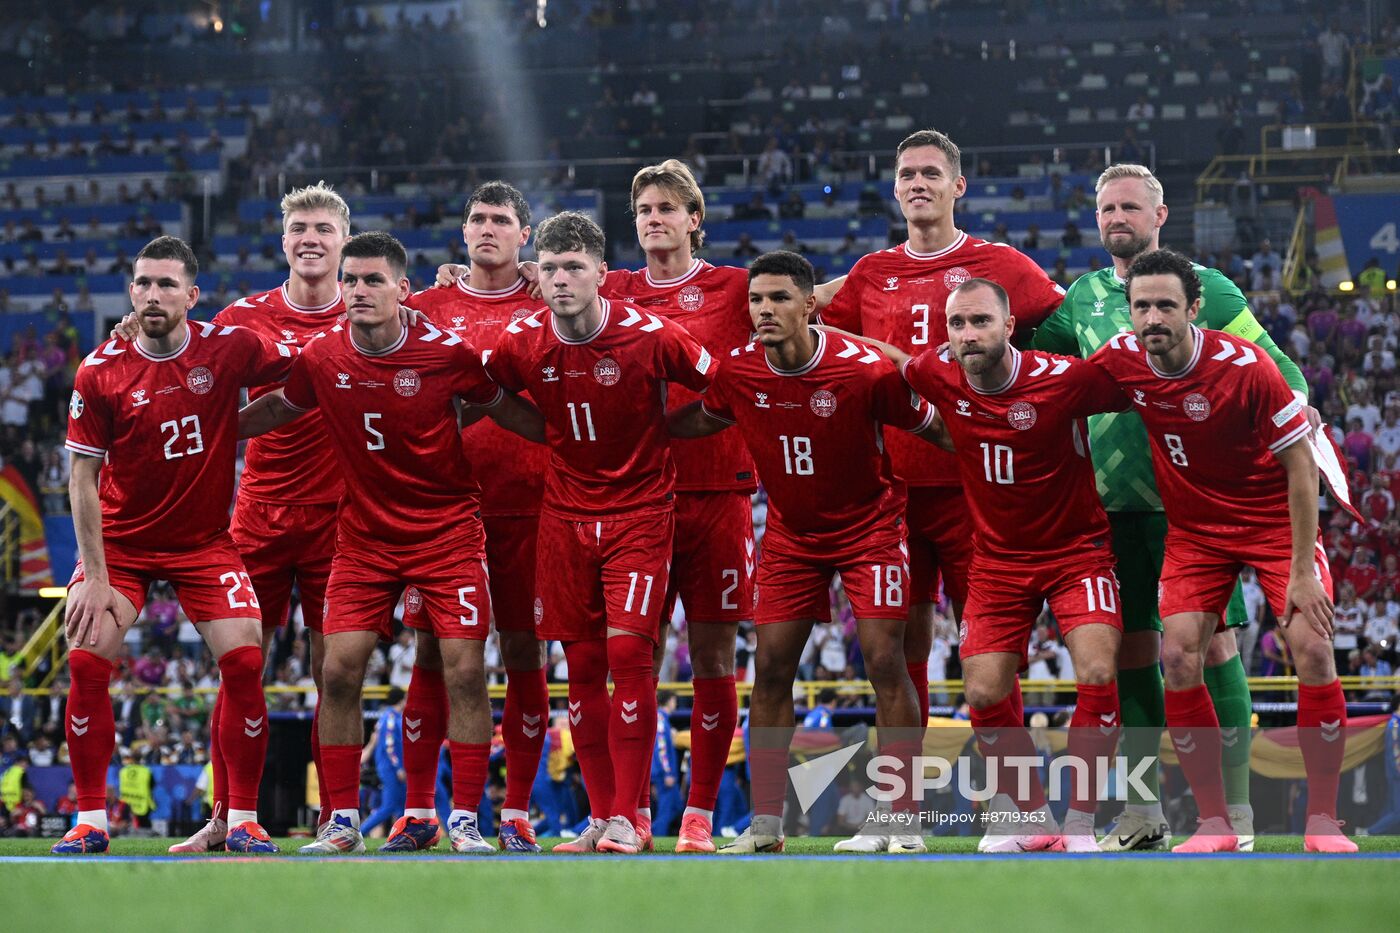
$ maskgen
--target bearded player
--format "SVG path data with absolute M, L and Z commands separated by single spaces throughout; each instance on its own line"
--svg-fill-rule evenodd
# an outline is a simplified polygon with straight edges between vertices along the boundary
M 897 148 L 894 193 L 908 225 L 908 240 L 902 245 L 865 256 L 857 262 L 830 303 L 820 311 L 820 322 L 894 346 L 910 355 L 938 347 L 948 340 L 943 307 L 952 291 L 974 276 L 989 279 L 1006 289 L 1015 319 L 1024 327 L 1033 327 L 1059 306 L 1064 293 L 1030 258 L 1010 247 L 970 237 L 955 226 L 954 206 L 966 190 L 959 147 L 943 133 L 924 129 L 907 137 Z M 927 712 L 928 659 L 932 643 L 934 609 L 940 575 L 943 589 L 958 615 L 966 598 L 966 581 L 972 534 L 955 458 L 949 453 L 933 449 L 893 429 L 885 435 L 896 476 L 908 486 L 907 520 L 912 580 L 911 614 L 905 637 L 905 658 L 923 709 Z M 880 837 L 863 834 L 838 845 L 840 851 L 879 851 Z M 1013 703 L 1020 707 L 1019 682 L 1013 686 Z
M 379 640 L 388 640 L 390 613 L 406 587 L 414 587 L 424 604 L 415 624 L 438 640 L 450 710 L 447 733 L 452 765 L 454 806 L 446 828 L 454 851 L 471 854 L 495 851 L 480 835 L 475 807 L 483 794 L 492 727 L 484 664 L 484 643 L 489 629 L 490 605 L 477 484 L 459 438 L 456 400 L 486 408 L 494 420 L 526 435 L 542 438 L 542 426 L 533 407 L 504 392 L 486 374 L 473 346 L 427 323 L 404 326 L 399 305 L 408 296 L 407 257 L 400 242 L 384 233 L 365 233 L 346 242 L 343 252 L 348 321 L 311 342 L 295 363 L 285 388 L 252 402 L 239 417 L 243 434 L 258 435 L 319 407 L 348 489 L 337 516 L 336 551 L 326 599 L 326 683 L 320 725 L 330 812 L 315 841 L 300 851 L 321 854 L 364 851 L 359 825 L 359 761 L 363 745 L 361 690 L 368 658 Z M 402 850 L 429 848 L 440 834 L 437 818 L 407 815 L 396 836 L 414 840 Z
M 1167 727 L 1202 816 L 1197 832 L 1174 852 L 1235 852 L 1239 840 L 1228 813 L 1221 775 L 1221 733 L 1203 674 L 1205 656 L 1242 566 L 1252 566 L 1279 620 L 1299 677 L 1298 731 L 1308 782 L 1307 852 L 1357 852 L 1336 819 L 1336 796 L 1345 743 L 1346 703 L 1333 661 L 1331 578 L 1318 530 L 1319 473 L 1308 439 L 1311 431 L 1305 404 L 1294 396 L 1276 366 L 1264 360 L 1253 342 L 1219 331 L 1203 331 L 1194 324 L 1201 307 L 1202 286 L 1191 261 L 1167 249 L 1141 254 L 1129 267 L 1126 286 L 1134 333 L 1112 337 L 1092 358 L 1129 393 L 1142 418 L 1151 446 L 1153 466 L 1168 524 L 1159 595 Z
M 229 803 L 225 844 L 230 852 L 277 852 L 256 818 L 258 790 L 269 740 L 263 691 L 259 598 L 228 531 L 228 506 L 233 495 L 237 406 L 242 388 L 279 381 L 288 375 L 294 353 L 243 328 L 188 323 L 187 312 L 198 302 L 197 261 L 189 246 L 175 237 L 159 237 L 138 252 L 129 291 L 141 333 L 132 342 L 115 338 L 92 353 L 79 368 L 70 405 L 67 446 L 73 457 L 70 485 L 80 560 L 70 583 L 66 619 L 72 685 L 66 711 L 67 742 L 80 806 L 76 826 L 52 849 L 56 855 L 107 851 L 106 776 L 115 744 L 115 725 L 108 687 L 124 633 L 134 624 L 153 579 L 168 580 L 217 661 L 221 679 L 217 739 L 226 768 Z
M 1078 695 L 1069 731 L 1069 756 L 1089 767 L 1075 770 L 1072 802 L 1058 834 L 1037 775 L 1032 776 L 1029 797 L 1017 800 L 1024 827 L 994 824 L 978 847 L 983 852 L 1058 850 L 1097 853 L 1094 818 L 1106 763 L 1117 743 L 1118 698 L 1114 679 L 1122 627 L 1107 520 L 1094 486 L 1083 421 L 1087 415 L 1126 406 L 1126 398 L 1100 370 L 1083 362 L 1012 348 L 1009 340 L 1015 326 L 1004 289 L 980 277 L 960 285 L 945 307 L 950 348 L 913 357 L 885 347 L 911 386 L 939 409 L 953 442 L 974 527 L 973 552 L 960 653 L 972 721 L 1001 793 L 1009 794 L 1017 781 L 1007 758 L 1036 753 L 1012 697 L 1013 684 L 1024 667 L 1030 634 L 1043 605 L 1048 602 L 1071 653 Z
M 544 745 L 549 707 L 543 642 L 536 636 L 534 619 L 536 540 L 549 449 L 527 441 L 486 419 L 465 426 L 461 436 L 480 484 L 493 617 L 507 678 L 502 733 L 506 751 L 506 791 L 497 842 L 505 852 L 540 852 L 529 817 L 530 796 Z M 471 263 L 468 271 L 448 288 L 430 288 L 410 296 L 406 305 L 423 312 L 435 325 L 468 339 L 487 357 L 508 325 L 539 310 L 541 303 L 529 298 L 527 281 L 518 272 L 520 251 L 530 236 L 530 205 L 520 191 L 504 182 L 494 181 L 477 186 L 465 205 L 462 232 Z M 416 816 L 431 815 L 446 708 L 440 664 L 423 664 L 435 649 L 435 640 L 421 633 L 412 688 L 426 702 L 410 703 L 404 715 L 419 726 L 407 734 L 408 807 Z
M 1131 765 L 1156 755 L 1165 721 L 1160 664 L 1161 620 L 1157 613 L 1157 591 L 1167 524 L 1151 469 L 1146 432 L 1136 411 L 1091 416 L 1089 430 L 1099 492 L 1109 516 L 1123 597 L 1124 636 L 1119 675 L 1123 720 L 1123 753 Z M 1143 165 L 1121 164 L 1108 167 L 1096 181 L 1097 219 L 1101 240 L 1113 259 L 1112 266 L 1080 277 L 1070 288 L 1061 307 L 1035 332 L 1034 347 L 1088 358 L 1114 336 L 1132 328 L 1124 282 L 1133 260 L 1157 247 L 1167 212 L 1161 183 Z M 1222 727 L 1227 801 L 1241 851 L 1253 850 L 1253 812 L 1249 803 L 1249 758 L 1252 704 L 1234 633 L 1228 629 L 1212 637 L 1205 662 L 1205 680 Z M 1202 288 L 1202 304 L 1195 324 L 1253 341 L 1274 361 L 1298 399 L 1306 404 L 1308 387 L 1298 367 L 1280 350 L 1251 313 L 1244 295 L 1222 272 L 1195 266 Z M 1149 795 L 1139 800 L 1136 784 L 1129 784 L 1129 799 L 1118 822 L 1100 842 L 1105 851 L 1162 848 L 1171 838 L 1160 800 L 1158 767 L 1153 767 L 1142 776 Z M 1229 626 L 1248 622 L 1238 589 L 1226 614 Z M 1315 427 L 1317 414 L 1308 412 Z

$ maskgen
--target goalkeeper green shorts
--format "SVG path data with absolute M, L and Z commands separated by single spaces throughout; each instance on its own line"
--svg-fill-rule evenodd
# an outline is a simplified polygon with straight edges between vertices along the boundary
M 1112 532 L 1112 544 L 1117 564 L 1124 632 L 1162 631 L 1162 622 L 1158 612 L 1158 584 L 1163 561 L 1167 522 L 1163 512 L 1109 512 L 1108 516 Z M 1248 623 L 1241 587 L 1237 583 L 1228 605 L 1226 627 L 1238 627 Z

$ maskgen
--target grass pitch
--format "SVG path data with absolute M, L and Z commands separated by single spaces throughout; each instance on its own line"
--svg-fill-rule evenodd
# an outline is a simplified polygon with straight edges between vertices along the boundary
M 831 839 L 789 839 L 787 854 L 771 856 L 674 856 L 674 839 L 659 839 L 653 856 L 455 856 L 443 850 L 424 856 L 306 858 L 294 854 L 304 839 L 278 839 L 283 856 L 163 857 L 170 840 L 117 838 L 112 855 L 64 860 L 46 857 L 51 840 L 0 840 L 0 874 L 5 880 L 0 927 L 11 933 L 91 928 L 115 931 L 197 930 L 207 928 L 393 931 L 446 924 L 457 928 L 700 930 L 867 930 L 885 926 L 1054 930 L 1101 927 L 1146 930 L 1228 926 L 1234 930 L 1331 928 L 1395 930 L 1396 904 L 1387 894 L 1400 876 L 1400 837 L 1362 838 L 1362 858 L 1303 856 L 1299 837 L 1259 837 L 1255 855 L 1185 857 L 1162 854 L 977 856 L 974 839 L 932 839 L 928 856 L 834 856 Z

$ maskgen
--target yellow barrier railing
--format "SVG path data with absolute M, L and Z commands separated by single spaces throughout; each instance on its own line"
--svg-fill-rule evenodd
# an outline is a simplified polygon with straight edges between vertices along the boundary
M 802 681 L 794 684 L 794 694 L 803 698 L 808 707 L 815 705 L 817 696 L 825 689 L 835 690 L 839 697 L 873 696 L 874 691 L 868 680 L 846 681 Z M 1400 675 L 1384 677 L 1366 677 L 1349 675 L 1339 678 L 1344 690 L 1388 691 L 1400 692 Z M 1077 688 L 1074 680 L 1021 680 L 1023 693 L 1073 694 Z M 1248 681 L 1251 691 L 1297 692 L 1298 678 L 1290 676 L 1250 677 Z M 964 681 L 953 680 L 929 681 L 930 693 L 956 696 L 962 692 Z M 263 692 L 272 696 L 309 694 L 316 690 L 313 686 L 266 686 Z M 659 689 L 669 691 L 679 696 L 693 696 L 693 683 L 660 683 Z M 136 693 L 167 696 L 182 694 L 184 690 L 176 687 L 138 688 Z M 365 686 L 363 695 L 367 699 L 381 700 L 386 697 L 390 688 L 382 685 Z M 552 699 L 565 698 L 568 692 L 568 683 L 550 683 L 549 694 Z M 487 688 L 492 699 L 504 699 L 506 688 L 502 683 Z M 752 691 L 752 683 L 742 682 L 735 683 L 740 697 L 747 697 Z M 47 697 L 54 691 L 47 688 L 25 689 L 29 695 Z M 193 688 L 192 693 L 212 696 L 218 689 L 212 688 Z
M 18 514 L 10 503 L 4 501 L 0 506 L 0 567 L 0 582 L 8 589 L 18 586 L 20 578 L 20 519 Z
M 47 689 L 66 662 L 66 641 L 63 637 L 66 597 L 58 599 L 49 614 L 36 629 L 19 653 L 18 662 L 26 682 L 42 668 L 45 660 L 49 662 L 38 687 Z

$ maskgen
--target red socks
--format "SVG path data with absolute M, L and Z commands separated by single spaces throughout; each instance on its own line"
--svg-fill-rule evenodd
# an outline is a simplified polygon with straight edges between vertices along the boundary
M 980 710 L 971 709 L 971 719 L 980 749 L 991 771 L 995 774 L 997 791 L 1011 797 L 1022 812 L 1034 812 L 1045 805 L 1045 796 L 1038 769 L 1031 769 L 1027 796 L 1021 800 L 1019 789 L 1020 775 L 1027 772 L 1008 763 L 1011 758 L 1036 756 L 1037 752 L 1018 712 L 1015 701 L 1019 694 L 1013 688 L 1013 693 L 998 703 Z
M 224 694 L 220 714 L 219 740 L 227 770 L 230 809 L 257 810 L 259 786 L 266 758 L 269 736 L 266 702 L 262 687 L 263 660 L 260 647 L 256 645 L 246 645 L 227 652 L 217 660 L 221 678 L 220 693 Z
M 1219 722 L 1207 687 L 1203 684 L 1186 690 L 1165 690 L 1166 719 L 1171 740 L 1193 793 L 1202 819 L 1219 818 L 1228 820 L 1221 765 L 1222 748 Z
M 1100 785 L 1104 780 L 1117 743 L 1120 725 L 1119 718 L 1119 702 L 1116 682 L 1099 685 L 1081 683 L 1077 685 L 1077 703 L 1070 723 L 1068 743 L 1068 753 L 1073 761 L 1084 761 L 1087 765 L 1087 773 L 1074 770 L 1072 808 L 1093 814 L 1097 807 Z
M 1019 724 L 1024 724 L 1025 720 L 1024 711 L 1023 696 L 1019 678 L 1013 680 L 1012 690 L 1009 698 L 1011 702 L 1015 721 Z
M 910 662 L 906 664 L 909 675 L 914 687 L 921 711 L 920 728 L 925 728 L 928 720 L 930 702 L 929 695 L 929 676 L 927 659 L 920 662 Z
M 352 810 L 358 812 L 359 802 L 361 746 L 357 744 L 347 745 L 323 745 L 321 749 L 327 796 L 322 804 L 323 812 L 328 815 L 335 810 Z
M 612 697 L 607 746 L 613 766 L 615 788 L 610 816 L 623 815 L 635 824 L 637 807 L 644 784 L 649 784 L 651 759 L 657 724 L 656 695 L 652 658 L 653 644 L 649 639 L 635 635 L 617 635 L 606 639 L 606 655 L 614 686 Z
M 65 731 L 80 810 L 102 810 L 106 808 L 106 776 L 115 746 L 115 724 L 113 706 L 108 692 L 113 666 L 111 662 L 85 650 L 77 649 L 70 652 L 69 661 L 71 684 L 66 712 Z
M 470 743 L 449 741 L 449 753 L 452 766 L 453 809 L 477 812 L 481 803 L 487 778 L 487 766 L 491 743 Z
M 1339 679 L 1320 687 L 1300 684 L 1297 719 L 1299 743 L 1303 755 L 1308 783 L 1308 815 L 1321 814 L 1335 818 L 1339 779 L 1344 753 L 1347 716 L 1345 699 Z
M 531 791 L 538 771 L 548 725 L 548 688 L 545 670 L 540 668 L 528 670 L 507 670 L 507 685 L 502 724 L 506 761 L 506 793 L 503 809 L 528 811 Z
M 414 665 L 403 716 L 404 766 L 406 781 L 405 808 L 433 810 L 440 749 L 447 733 L 449 711 L 443 672 Z
M 568 707 L 571 735 L 589 799 L 591 814 L 596 819 L 609 820 L 614 793 L 613 767 L 608 748 L 610 700 L 607 685 L 608 657 L 606 640 L 601 639 L 566 643 L 564 647 L 569 674 Z
M 788 777 L 789 745 L 774 748 L 751 731 L 751 746 L 749 752 L 750 789 L 754 816 L 765 815 L 781 817 L 786 794 Z M 785 730 L 790 738 L 791 730 Z M 774 732 L 779 730 L 764 730 Z
M 694 697 L 691 724 L 691 747 L 690 788 L 687 802 L 689 807 L 711 811 L 715 810 L 720 783 L 728 758 L 738 717 L 738 705 L 734 675 L 723 677 L 693 679 Z

